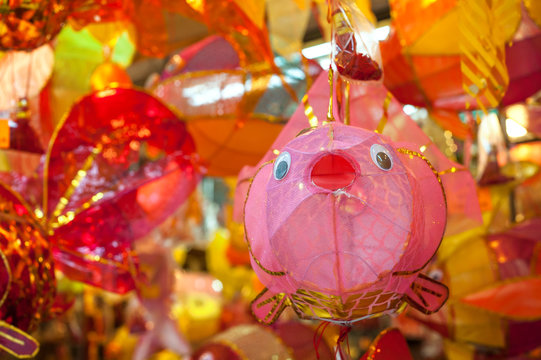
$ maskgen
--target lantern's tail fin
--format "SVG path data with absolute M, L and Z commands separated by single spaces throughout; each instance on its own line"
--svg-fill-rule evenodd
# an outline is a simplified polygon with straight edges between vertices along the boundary
M 266 288 L 260 292 L 256 298 L 252 301 L 251 306 L 252 312 L 259 322 L 269 325 L 275 322 L 286 307 L 289 305 L 288 298 L 285 293 L 272 293 Z
M 416 309 L 426 314 L 431 314 L 438 311 L 448 299 L 449 293 L 447 286 L 425 275 L 420 274 L 416 280 L 412 284 L 406 294 L 406 299 L 407 303 Z
M 0 321 L 0 349 L 5 351 L 19 359 L 32 358 L 36 355 L 39 350 L 39 344 L 36 340 L 26 333 L 19 329 L 3 321 Z

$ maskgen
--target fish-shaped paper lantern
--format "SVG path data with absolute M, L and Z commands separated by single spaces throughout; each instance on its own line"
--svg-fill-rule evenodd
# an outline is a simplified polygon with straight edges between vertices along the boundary
M 246 199 L 244 213 L 246 236 L 252 256 L 252 265 L 262 283 L 267 287 L 252 303 L 253 312 L 264 323 L 273 323 L 286 306 L 291 306 L 301 318 L 311 318 L 346 324 L 370 317 L 399 311 L 409 304 L 426 313 L 437 311 L 447 299 L 447 288 L 420 273 L 436 252 L 442 237 L 446 222 L 445 195 L 437 173 L 427 159 L 410 144 L 394 144 L 387 137 L 367 130 L 332 122 L 309 130 L 288 143 L 274 160 L 263 165 L 253 179 Z

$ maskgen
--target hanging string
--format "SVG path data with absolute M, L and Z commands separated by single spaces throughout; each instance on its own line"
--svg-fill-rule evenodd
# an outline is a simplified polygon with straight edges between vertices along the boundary
M 34 52 L 33 51 L 30 53 L 30 57 L 27 72 L 27 80 L 26 89 L 24 94 L 24 98 L 28 98 L 29 90 L 32 76 L 31 75 Z
M 320 359 L 319 351 L 319 347 L 321 343 L 323 336 L 324 333 L 330 322 L 324 321 L 322 321 L 318 326 L 314 335 L 313 340 L 314 348 L 316 352 L 316 355 L 317 359 Z
M 339 354 L 341 360 L 350 359 L 351 355 L 349 343 L 349 338 L 348 336 L 352 329 L 350 326 L 342 326 L 340 329 L 340 333 L 338 338 L 337 341 L 335 355 L 335 359 L 338 354 Z M 342 344 L 345 340 L 347 348 L 347 353 L 344 353 L 342 348 Z
M 0 82 L 4 82 L 3 81 L 5 77 L 9 76 L 8 72 L 9 68 L 8 66 L 5 66 L 3 71 L 0 76 Z M 6 59 L 5 61 L 7 62 L 12 57 L 10 56 L 12 55 L 8 54 L 2 59 Z M 4 60 L 0 60 L 0 61 L 4 61 Z
M 15 73 L 14 66 L 15 68 L 14 58 L 14 54 L 10 54 L 11 62 L 12 81 L 12 86 L 13 90 L 12 94 L 14 94 L 15 98 L 15 103 L 16 105 L 18 100 L 17 95 L 17 91 L 15 77 L 16 79 Z
M 18 118 L 23 112 L 26 113 L 28 104 L 27 102 L 30 89 L 31 81 L 32 64 L 33 60 L 34 52 L 31 52 L 29 55 L 26 76 L 27 74 L 26 83 L 23 87 L 23 93 L 20 97 L 17 85 L 17 78 L 15 70 L 15 54 L 9 54 L 11 62 L 12 84 L 14 100 L 17 107 L 16 112 L 16 118 Z M 24 110 L 20 108 L 22 98 L 26 100 L 24 104 L 25 109 Z
M 304 108 L 304 113 L 308 120 L 310 127 L 314 127 L 318 126 L 318 119 L 316 115 L 315 116 L 314 111 L 312 107 L 309 102 L 308 93 L 306 93 L 303 98 L 302 100 L 305 110 Z

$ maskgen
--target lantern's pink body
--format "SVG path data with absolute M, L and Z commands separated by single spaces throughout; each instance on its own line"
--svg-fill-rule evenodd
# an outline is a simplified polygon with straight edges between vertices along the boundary
M 254 301 L 253 308 L 256 315 L 265 322 L 273 322 L 286 305 L 290 305 L 302 317 L 349 323 L 368 317 L 397 311 L 407 302 L 426 312 L 436 311 L 447 298 L 447 288 L 421 275 L 420 271 L 430 260 L 438 248 L 444 231 L 446 214 L 445 199 L 439 179 L 423 155 L 404 145 L 398 146 L 389 142 L 386 137 L 370 131 L 337 123 L 331 123 L 299 136 L 287 144 L 275 161 L 262 166 L 254 178 L 245 205 L 246 236 L 251 248 L 253 268 L 267 289 Z

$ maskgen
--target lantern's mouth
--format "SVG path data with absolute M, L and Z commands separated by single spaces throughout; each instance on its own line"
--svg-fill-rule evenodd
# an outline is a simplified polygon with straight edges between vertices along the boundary
M 343 156 L 338 154 L 329 153 L 320 158 L 313 167 L 311 173 L 311 181 L 317 186 L 327 190 L 334 191 L 345 188 L 353 183 L 356 176 L 356 172 L 350 161 Z

